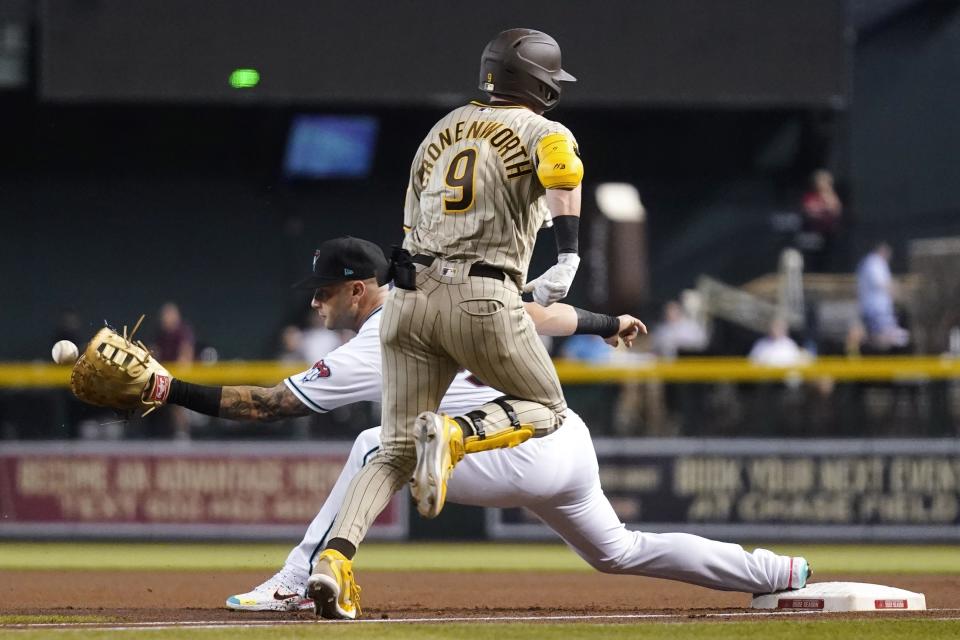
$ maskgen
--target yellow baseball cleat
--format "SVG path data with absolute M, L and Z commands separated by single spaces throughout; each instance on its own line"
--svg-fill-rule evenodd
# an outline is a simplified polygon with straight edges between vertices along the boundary
M 445 502 L 448 480 L 455 466 L 464 457 L 464 440 L 461 428 L 457 422 L 448 416 L 425 411 L 417 417 L 415 424 L 415 442 L 417 457 L 417 463 L 412 480 L 411 493 L 417 504 L 418 511 L 424 518 L 435 518 L 443 508 Z
M 354 580 L 352 569 L 352 561 L 336 550 L 327 549 L 320 554 L 314 567 L 314 571 L 308 580 L 306 595 L 313 600 L 316 615 L 328 619 L 355 619 L 361 614 L 360 601 L 360 588 Z

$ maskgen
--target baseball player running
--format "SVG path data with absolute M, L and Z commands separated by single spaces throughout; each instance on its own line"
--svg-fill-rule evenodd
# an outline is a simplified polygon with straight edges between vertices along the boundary
M 384 307 L 381 335 L 384 379 L 381 449 L 352 481 L 308 585 L 321 616 L 343 617 L 336 600 L 353 589 L 352 558 L 371 523 L 412 475 L 411 491 L 421 516 L 435 517 L 444 505 L 448 476 L 464 454 L 518 445 L 530 438 L 548 435 L 561 425 L 567 408 L 557 375 L 520 298 L 522 291 L 531 291 L 536 302 L 546 306 L 564 298 L 572 283 L 579 262 L 578 243 L 582 167 L 576 141 L 567 128 L 542 116 L 559 101 L 562 83 L 576 80 L 561 68 L 561 51 L 555 40 L 543 32 L 513 28 L 498 35 L 486 47 L 481 57 L 480 89 L 489 94 L 490 102 L 474 102 L 451 111 L 430 130 L 414 157 L 406 196 L 404 249 L 394 252 L 392 264 L 394 287 Z M 455 418 L 435 412 L 458 370 L 466 368 L 504 395 L 468 415 Z M 550 218 L 556 233 L 558 260 L 543 276 L 525 284 L 536 233 Z
M 758 550 L 750 554 L 738 546 L 682 534 L 648 534 L 626 531 L 600 489 L 595 453 L 585 425 L 572 411 L 563 430 L 518 449 L 495 450 L 466 458 L 450 485 L 450 499 L 463 504 L 504 507 L 527 506 L 565 539 L 574 550 L 601 571 L 677 579 L 719 589 L 766 592 L 805 585 L 807 561 Z M 354 329 L 358 335 L 309 369 L 271 388 L 248 386 L 208 387 L 174 379 L 154 359 L 137 354 L 137 347 L 116 334 L 97 333 L 73 371 L 72 388 L 80 400 L 120 408 L 155 408 L 170 402 L 214 416 L 239 420 L 266 421 L 327 411 L 355 402 L 378 400 L 383 381 L 379 330 L 388 287 L 380 285 L 388 264 L 377 245 L 351 237 L 325 241 L 314 255 L 312 274 L 297 285 L 315 290 L 311 304 L 330 329 Z M 315 606 L 304 592 L 315 560 L 343 503 L 349 483 L 380 446 L 380 428 L 365 430 L 355 443 L 343 472 L 299 545 L 290 554 L 283 570 L 250 592 L 229 598 L 227 607 L 244 610 L 291 610 Z M 525 306 L 544 335 L 599 334 L 614 344 L 622 338 L 629 345 L 644 325 L 631 316 L 601 316 L 559 304 L 546 309 L 530 302 Z M 499 395 L 466 371 L 459 373 L 441 402 L 441 411 L 459 416 Z M 337 604 L 348 619 L 359 614 L 359 590 L 355 587 Z

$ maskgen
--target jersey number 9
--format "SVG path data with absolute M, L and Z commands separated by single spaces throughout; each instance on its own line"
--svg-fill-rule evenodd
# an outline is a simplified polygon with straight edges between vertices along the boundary
M 445 177 L 446 186 L 458 193 L 459 197 L 453 199 L 444 197 L 443 201 L 445 214 L 458 214 L 465 213 L 472 208 L 474 201 L 475 174 L 477 155 L 477 150 L 473 148 L 468 148 L 455 155 L 449 165 Z

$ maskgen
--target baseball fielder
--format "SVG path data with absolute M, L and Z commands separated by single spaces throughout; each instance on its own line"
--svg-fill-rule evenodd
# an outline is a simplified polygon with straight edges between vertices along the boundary
M 625 530 L 600 489 L 596 457 L 585 425 L 572 411 L 565 428 L 520 448 L 491 451 L 467 458 L 450 485 L 450 499 L 465 504 L 505 507 L 526 506 L 560 534 L 574 550 L 601 571 L 677 579 L 719 589 L 763 592 L 804 586 L 807 561 L 758 550 L 750 554 L 738 546 L 682 534 L 647 534 Z M 326 241 L 315 253 L 312 274 L 298 284 L 316 289 L 311 303 L 329 329 L 353 329 L 358 335 L 309 369 L 271 388 L 251 386 L 208 387 L 174 379 L 153 358 L 139 356 L 137 347 L 117 334 L 103 336 L 105 329 L 92 339 L 74 372 L 71 386 L 80 399 L 105 406 L 153 409 L 165 403 L 177 404 L 215 416 L 240 420 L 267 421 L 328 411 L 354 402 L 379 399 L 383 379 L 379 331 L 387 289 L 378 282 L 388 264 L 377 246 L 352 237 Z M 345 468 L 301 543 L 290 554 L 283 570 L 250 592 L 228 598 L 227 607 L 244 610 L 290 610 L 315 606 L 303 593 L 317 554 L 325 542 L 352 479 L 380 447 L 380 428 L 364 431 L 355 443 Z M 613 343 L 622 338 L 628 345 L 644 327 L 636 318 L 595 316 L 562 304 L 546 309 L 530 302 L 526 306 L 541 333 L 552 335 L 592 332 Z M 498 396 L 466 371 L 459 373 L 441 402 L 441 410 L 458 416 Z M 348 613 L 359 614 L 358 589 L 347 594 Z M 591 328 L 580 326 L 586 317 Z
M 448 476 L 464 454 L 518 445 L 530 438 L 548 435 L 561 425 L 567 408 L 557 375 L 519 295 L 530 290 L 537 302 L 545 306 L 565 297 L 576 273 L 582 167 L 576 141 L 568 129 L 541 114 L 558 103 L 562 82 L 576 80 L 561 68 L 561 51 L 555 40 L 543 32 L 511 28 L 487 44 L 481 59 L 480 88 L 491 96 L 489 103 L 475 102 L 453 110 L 432 127 L 413 158 L 405 206 L 406 237 L 392 264 L 395 286 L 384 307 L 382 338 L 384 377 L 381 449 L 352 481 L 307 587 L 322 617 L 347 618 L 342 596 L 354 588 L 351 560 L 367 530 L 395 492 L 412 478 L 411 491 L 421 516 L 435 517 L 444 505 Z M 504 395 L 465 416 L 454 418 L 434 412 L 460 368 L 467 368 Z M 558 263 L 537 280 L 524 284 L 537 231 L 551 218 L 557 234 Z

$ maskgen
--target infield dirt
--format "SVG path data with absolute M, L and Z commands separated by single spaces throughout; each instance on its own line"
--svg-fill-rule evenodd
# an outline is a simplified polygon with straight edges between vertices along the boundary
M 358 572 L 365 618 L 450 618 L 657 613 L 694 619 L 709 613 L 743 612 L 751 602 L 749 594 L 715 591 L 663 580 L 577 572 L 419 572 L 373 571 Z M 269 576 L 261 571 L 10 571 L 0 571 L 0 615 L 97 615 L 128 622 L 209 620 L 237 622 L 258 619 L 311 619 L 312 613 L 239 613 L 222 608 L 226 597 L 246 591 Z M 960 618 L 960 576 L 883 575 L 844 576 L 817 576 L 817 581 L 840 580 L 882 583 L 925 593 L 928 607 L 939 611 L 891 614 Z

